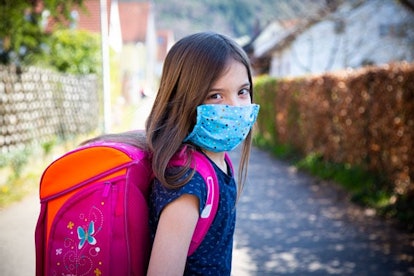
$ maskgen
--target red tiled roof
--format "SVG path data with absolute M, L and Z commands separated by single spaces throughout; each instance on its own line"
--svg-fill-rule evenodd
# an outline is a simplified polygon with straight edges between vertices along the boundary
M 125 43 L 138 42 L 142 42 L 146 40 L 147 25 L 148 15 L 150 11 L 150 2 L 118 2 L 120 22 L 123 41 Z
M 83 9 L 76 5 L 73 6 L 71 10 L 77 12 L 77 18 L 75 21 L 75 29 L 81 29 L 90 31 L 100 33 L 101 29 L 100 28 L 100 0 L 85 0 L 83 3 Z M 46 28 L 46 32 L 52 32 L 56 26 L 56 22 L 52 18 L 48 18 L 48 20 Z M 109 23 L 110 5 L 111 0 L 107 0 L 107 7 L 108 21 Z M 39 1 L 36 10 L 43 10 L 43 3 Z M 63 25 L 69 26 L 69 22 L 67 20 L 63 20 Z
M 128 2 L 118 1 L 120 23 L 123 43 L 129 43 L 144 42 L 146 38 L 148 15 L 150 11 L 150 2 Z M 101 31 L 100 24 L 100 0 L 85 0 L 83 4 L 85 8 L 84 10 L 78 7 L 73 8 L 78 12 L 78 19 L 76 25 L 76 29 L 82 29 L 98 33 Z M 107 0 L 108 27 L 109 29 L 110 16 L 111 0 Z M 52 28 L 54 22 L 49 22 L 48 30 Z
M 77 24 L 77 28 L 79 29 L 83 29 L 88 30 L 94 32 L 100 33 L 101 29 L 100 28 L 101 24 L 100 23 L 100 0 L 87 0 L 83 2 L 86 9 L 86 11 L 83 10 L 78 8 L 75 10 L 77 10 L 79 14 L 79 18 Z M 111 3 L 110 5 L 111 0 L 107 0 L 107 5 L 108 23 L 109 25 L 109 18 Z

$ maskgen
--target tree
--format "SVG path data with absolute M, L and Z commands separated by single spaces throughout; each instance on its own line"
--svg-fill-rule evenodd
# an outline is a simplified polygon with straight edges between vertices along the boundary
M 83 7 L 84 0 L 0 0 L 0 64 L 30 64 L 35 56 L 44 52 L 47 48 L 47 40 L 48 36 L 47 27 L 49 22 L 53 23 L 53 26 L 57 27 L 72 22 L 71 11 L 74 6 Z
M 100 35 L 84 30 L 71 30 L 67 29 L 65 30 L 58 30 L 51 35 L 49 43 L 50 49 L 47 56 L 42 59 L 42 63 L 46 66 L 50 66 L 58 71 L 73 74 L 95 74 L 100 73 L 100 66 L 102 62 L 100 52 Z

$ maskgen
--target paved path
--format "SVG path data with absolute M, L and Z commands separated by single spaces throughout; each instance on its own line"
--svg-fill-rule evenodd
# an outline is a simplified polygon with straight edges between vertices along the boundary
M 5 276 L 31 276 L 35 275 L 35 257 L 34 234 L 35 227 L 40 208 L 39 202 L 37 193 L 27 197 L 23 200 L 10 206 L 9 208 L 0 211 L 0 275 Z
M 381 220 L 374 216 L 372 210 L 365 210 L 349 203 L 345 193 L 331 184 L 317 180 L 283 163 L 272 158 L 265 152 L 253 148 L 249 170 L 249 180 L 238 206 L 238 218 L 235 237 L 236 249 L 234 259 L 235 275 L 387 275 L 414 275 L 414 235 L 408 235 L 397 231 L 388 223 Z M 237 164 L 238 155 L 233 153 L 233 159 Z

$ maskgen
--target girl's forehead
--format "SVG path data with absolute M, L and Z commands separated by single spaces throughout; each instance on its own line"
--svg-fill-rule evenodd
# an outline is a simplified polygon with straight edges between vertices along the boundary
M 248 82 L 249 84 L 249 79 L 247 69 L 245 65 L 239 61 L 238 61 L 234 59 L 230 59 L 226 64 L 226 65 L 219 76 L 215 82 L 213 82 L 213 86 L 216 85 L 224 84 L 229 82 Z

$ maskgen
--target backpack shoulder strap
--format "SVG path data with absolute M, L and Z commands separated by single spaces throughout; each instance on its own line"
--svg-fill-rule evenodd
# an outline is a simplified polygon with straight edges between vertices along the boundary
M 203 154 L 197 151 L 193 151 L 191 154 L 193 159 L 190 165 L 190 167 L 198 172 L 202 176 L 207 187 L 207 194 L 206 203 L 201 213 L 195 229 L 189 249 L 188 256 L 192 255 L 201 243 L 208 231 L 216 215 L 219 203 L 219 185 L 217 176 L 214 168 L 209 159 Z M 185 154 L 179 154 L 178 159 L 172 160 L 171 164 L 177 166 L 183 166 L 187 161 L 181 157 Z M 232 171 L 233 173 L 233 167 L 230 158 L 226 152 L 225 156 L 227 163 Z M 185 147 L 181 153 L 185 151 Z
M 191 256 L 201 243 L 208 231 L 216 215 L 219 203 L 219 188 L 218 179 L 214 168 L 208 159 L 201 153 L 195 151 L 193 154 L 194 161 L 193 164 L 196 164 L 196 168 L 194 168 L 203 178 L 207 187 L 207 196 L 205 205 L 201 213 L 194 232 L 190 246 L 188 255 Z

